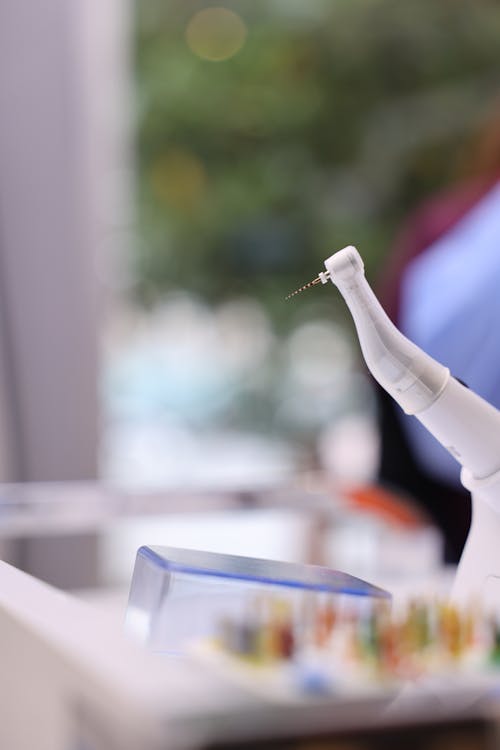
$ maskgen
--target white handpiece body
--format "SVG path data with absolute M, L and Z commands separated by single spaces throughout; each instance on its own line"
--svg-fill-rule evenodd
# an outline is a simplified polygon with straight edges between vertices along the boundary
M 350 245 L 324 261 L 328 274 L 321 274 L 323 280 L 331 279 L 343 296 L 353 316 L 364 358 L 373 376 L 406 412 L 415 416 L 457 460 L 462 466 L 462 483 L 473 492 L 473 520 L 466 546 L 458 569 L 453 592 L 454 598 L 465 599 L 480 593 L 490 599 L 500 598 L 500 412 L 490 404 L 450 375 L 449 370 L 424 352 L 401 333 L 388 318 L 366 280 L 363 263 L 356 249 Z

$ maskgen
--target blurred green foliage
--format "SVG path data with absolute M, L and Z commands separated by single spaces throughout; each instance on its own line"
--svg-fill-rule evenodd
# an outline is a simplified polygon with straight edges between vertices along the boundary
M 215 62 L 199 58 L 186 43 L 185 28 L 195 13 L 210 4 L 188 0 L 138 0 L 135 33 L 138 223 L 140 240 L 134 252 L 136 298 L 149 305 L 171 288 L 181 286 L 214 301 L 243 292 L 261 299 L 278 327 L 286 328 L 290 307 L 283 305 L 283 295 L 316 275 L 327 255 L 347 244 L 357 244 L 366 260 L 368 275 L 374 277 L 404 216 L 425 196 L 456 178 L 466 144 L 485 116 L 500 82 L 500 4 L 494 0 L 242 0 L 223 3 L 242 18 L 247 30 L 244 46 L 230 59 Z M 302 295 L 295 309 L 321 305 L 320 297 Z

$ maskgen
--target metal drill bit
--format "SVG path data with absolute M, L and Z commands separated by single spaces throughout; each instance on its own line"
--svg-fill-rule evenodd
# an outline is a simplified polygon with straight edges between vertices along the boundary
M 296 290 L 285 297 L 285 301 L 286 300 L 298 294 L 307 289 L 320 283 L 326 283 L 330 276 L 328 272 L 323 272 L 314 279 Z

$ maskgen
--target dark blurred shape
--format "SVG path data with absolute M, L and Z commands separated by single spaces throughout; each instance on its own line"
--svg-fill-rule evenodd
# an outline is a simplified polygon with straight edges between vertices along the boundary
M 500 349 L 498 345 L 500 265 L 498 261 L 500 245 L 500 144 L 499 107 L 473 142 L 462 168 L 462 177 L 449 188 L 426 201 L 405 223 L 384 274 L 379 296 L 391 318 L 408 337 L 449 368 L 454 375 L 495 406 L 500 409 Z M 378 395 L 382 440 L 380 480 L 409 493 L 420 502 L 443 533 L 445 540 L 445 559 L 452 563 L 459 559 L 470 526 L 471 514 L 469 494 L 459 482 L 459 466 L 445 449 L 415 420 L 403 414 L 390 396 L 379 388 Z

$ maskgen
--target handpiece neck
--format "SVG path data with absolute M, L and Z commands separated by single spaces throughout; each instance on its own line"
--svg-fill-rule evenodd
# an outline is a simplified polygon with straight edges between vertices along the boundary
M 449 378 L 449 370 L 425 353 L 403 335 L 389 319 L 366 280 L 361 259 L 354 247 L 347 247 L 327 259 L 325 265 L 331 280 L 338 288 L 345 300 L 354 320 L 364 358 L 369 369 L 374 377 L 380 384 L 408 414 L 415 414 L 428 408 L 443 390 Z

